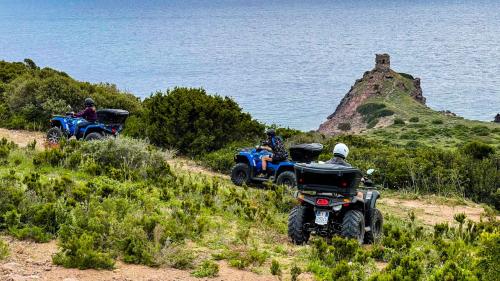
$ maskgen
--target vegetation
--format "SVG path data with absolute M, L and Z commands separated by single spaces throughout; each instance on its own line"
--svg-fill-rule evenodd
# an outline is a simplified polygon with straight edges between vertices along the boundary
M 39 68 L 33 61 L 26 59 L 23 64 L 19 62 L 11 63 L 0 60 L 0 126 L 9 128 L 34 129 L 45 129 L 49 125 L 48 121 L 52 114 L 61 114 L 71 111 L 77 111 L 83 109 L 83 102 L 86 97 L 92 97 L 100 108 L 119 108 L 128 110 L 133 113 L 141 109 L 140 100 L 131 94 L 119 91 L 114 84 L 93 84 L 86 82 L 78 82 L 65 73 L 48 68 Z
M 219 265 L 215 262 L 210 260 L 206 260 L 201 263 L 201 265 L 193 272 L 193 276 L 200 278 L 207 277 L 214 277 L 218 276 L 219 270 Z
M 5 258 L 9 256 L 9 247 L 7 243 L 2 239 L 0 239 L 0 261 L 5 259 Z
M 175 88 L 164 93 L 159 92 L 144 100 L 144 112 L 142 118 L 137 119 L 141 124 L 141 131 L 135 134 L 144 137 L 141 133 L 145 130 L 147 138 L 154 144 L 161 147 L 176 148 L 182 153 L 193 155 L 201 154 L 219 149 L 228 143 L 237 141 L 253 139 L 262 135 L 264 131 L 264 126 L 251 118 L 249 114 L 243 113 L 239 105 L 230 98 L 208 95 L 203 89 L 183 88 Z
M 17 238 L 41 242 L 58 239 L 59 252 L 53 256 L 53 263 L 67 267 L 112 269 L 117 259 L 130 263 L 157 266 L 163 265 L 192 271 L 195 277 L 215 277 L 220 269 L 215 260 L 226 260 L 231 267 L 267 272 L 279 276 L 289 275 L 295 281 L 302 272 L 310 272 L 319 280 L 494 280 L 498 274 L 500 225 L 493 211 L 480 222 L 473 222 L 463 214 L 456 214 L 454 224 L 439 224 L 431 228 L 417 224 L 414 214 L 403 220 L 385 213 L 384 238 L 372 247 L 359 246 L 355 241 L 334 237 L 331 241 L 315 237 L 308 246 L 296 246 L 286 243 L 286 218 L 295 201 L 285 187 L 269 185 L 262 189 L 236 187 L 223 179 L 173 170 L 166 161 L 176 153 L 164 148 L 172 148 L 197 159 L 217 171 L 228 172 L 233 163 L 233 156 L 238 148 L 252 145 L 262 134 L 264 126 L 251 118 L 232 99 L 209 95 L 202 89 L 177 88 L 153 95 L 142 103 L 110 85 L 97 85 L 75 81 L 64 73 L 49 69 L 39 69 L 30 59 L 22 63 L 0 63 L 0 126 L 23 128 L 41 128 L 55 108 L 62 110 L 70 100 L 76 108 L 87 95 L 95 97 L 99 104 L 128 109 L 134 113 L 127 123 L 127 135 L 149 138 L 154 146 L 143 140 L 121 138 L 90 142 L 68 141 L 56 147 L 36 152 L 34 144 L 23 149 L 4 139 L 0 141 L 0 230 Z M 288 145 L 300 142 L 321 142 L 326 146 L 320 160 L 329 158 L 334 145 L 342 141 L 350 146 L 349 162 L 361 169 L 375 168 L 374 181 L 389 189 L 465 197 L 500 208 L 500 130 L 493 125 L 454 118 L 448 119 L 423 107 L 408 106 L 408 97 L 396 94 L 383 100 L 376 97 L 357 109 L 371 128 L 386 117 L 394 115 L 394 125 L 383 129 L 374 129 L 361 136 L 344 135 L 330 138 L 314 133 L 304 133 L 288 128 L 277 128 L 277 133 L 285 138 Z M 0 239 L 0 259 L 8 254 L 6 243 Z M 375 262 L 386 264 L 382 270 L 376 268 Z

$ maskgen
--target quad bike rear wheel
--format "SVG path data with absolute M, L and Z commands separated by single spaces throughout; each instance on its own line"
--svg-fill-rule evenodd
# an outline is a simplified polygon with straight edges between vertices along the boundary
M 61 140 L 65 138 L 65 136 L 63 132 L 60 127 L 52 127 L 47 131 L 47 135 L 46 137 L 49 144 L 59 144 Z
M 85 139 L 86 141 L 99 140 L 103 139 L 105 137 L 100 133 L 96 132 L 92 132 L 85 136 Z
M 369 212 L 370 218 L 370 231 L 366 232 L 365 237 L 365 243 L 371 243 L 378 242 L 381 238 L 383 234 L 383 218 L 382 214 L 378 209 L 374 208 Z
M 357 210 L 350 210 L 345 213 L 342 224 L 341 229 L 341 235 L 346 238 L 350 238 L 355 239 L 361 244 L 363 243 L 365 234 L 365 222 L 364 217 L 362 212 Z
M 292 242 L 297 245 L 301 245 L 305 243 L 309 240 L 310 234 L 304 227 L 304 225 L 307 221 L 308 216 L 308 212 L 307 207 L 301 205 L 293 207 L 290 212 L 288 220 L 288 235 Z
M 231 175 L 231 179 L 234 184 L 238 186 L 243 186 L 241 185 L 247 184 L 247 186 L 250 182 L 250 170 L 249 166 L 245 163 L 238 163 L 232 168 Z
M 297 185 L 296 181 L 296 177 L 294 172 L 290 171 L 283 171 L 278 177 L 276 181 L 276 184 L 280 185 L 284 185 L 290 188 L 292 188 L 296 186 Z

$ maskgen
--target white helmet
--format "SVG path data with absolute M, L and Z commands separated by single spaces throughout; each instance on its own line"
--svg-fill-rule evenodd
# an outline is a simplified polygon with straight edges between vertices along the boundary
M 333 152 L 334 156 L 338 156 L 345 159 L 346 158 L 347 158 L 349 151 L 348 146 L 342 143 L 337 143 L 339 144 L 336 144 L 333 150 Z

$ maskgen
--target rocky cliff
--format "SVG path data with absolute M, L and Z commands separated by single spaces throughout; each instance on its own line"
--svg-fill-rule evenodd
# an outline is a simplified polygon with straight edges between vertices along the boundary
M 318 131 L 325 134 L 333 134 L 347 131 L 358 133 L 372 127 L 382 127 L 391 124 L 395 117 L 394 112 L 387 104 L 392 95 L 405 95 L 411 97 L 414 102 L 421 106 L 425 106 L 426 99 L 423 97 L 419 78 L 414 78 L 410 75 L 393 71 L 390 67 L 390 56 L 387 54 L 376 54 L 375 69 L 365 72 L 362 78 L 358 79 L 341 101 L 334 113 L 327 117 L 327 121 L 321 124 Z M 392 106 L 397 106 L 397 104 L 392 104 Z M 364 105 L 368 103 L 372 105 Z

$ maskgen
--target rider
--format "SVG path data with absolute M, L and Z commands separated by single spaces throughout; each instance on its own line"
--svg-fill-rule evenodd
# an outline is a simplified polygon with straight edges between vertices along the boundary
M 274 129 L 270 129 L 266 131 L 267 139 L 261 148 L 272 152 L 272 155 L 262 157 L 262 173 L 258 176 L 267 176 L 267 162 L 271 161 L 272 162 L 278 162 L 286 160 L 288 156 L 288 154 L 282 141 L 280 137 L 277 137 Z
M 346 144 L 341 143 L 337 143 L 339 144 L 336 144 L 333 150 L 333 158 L 327 161 L 326 163 L 340 165 L 348 167 L 353 167 L 349 163 L 344 160 L 348 157 L 349 150 Z
M 348 149 L 347 145 L 346 145 L 342 143 L 337 143 L 339 144 L 336 144 L 333 150 L 333 158 L 331 159 L 326 162 L 328 164 L 334 164 L 343 166 L 348 167 L 353 167 L 349 163 L 345 161 L 349 153 L 349 149 Z M 356 195 L 359 198 L 363 200 L 364 196 L 363 192 L 359 191 L 358 191 Z M 364 182 L 366 178 L 361 178 L 362 182 Z
M 82 138 L 81 137 L 79 132 L 80 128 L 83 128 L 89 125 L 94 123 L 97 119 L 96 109 L 94 100 L 90 98 L 86 98 L 84 102 L 85 106 L 85 109 L 75 114 L 75 117 L 85 118 L 85 121 L 78 122 L 75 128 L 75 137 L 78 139 Z

